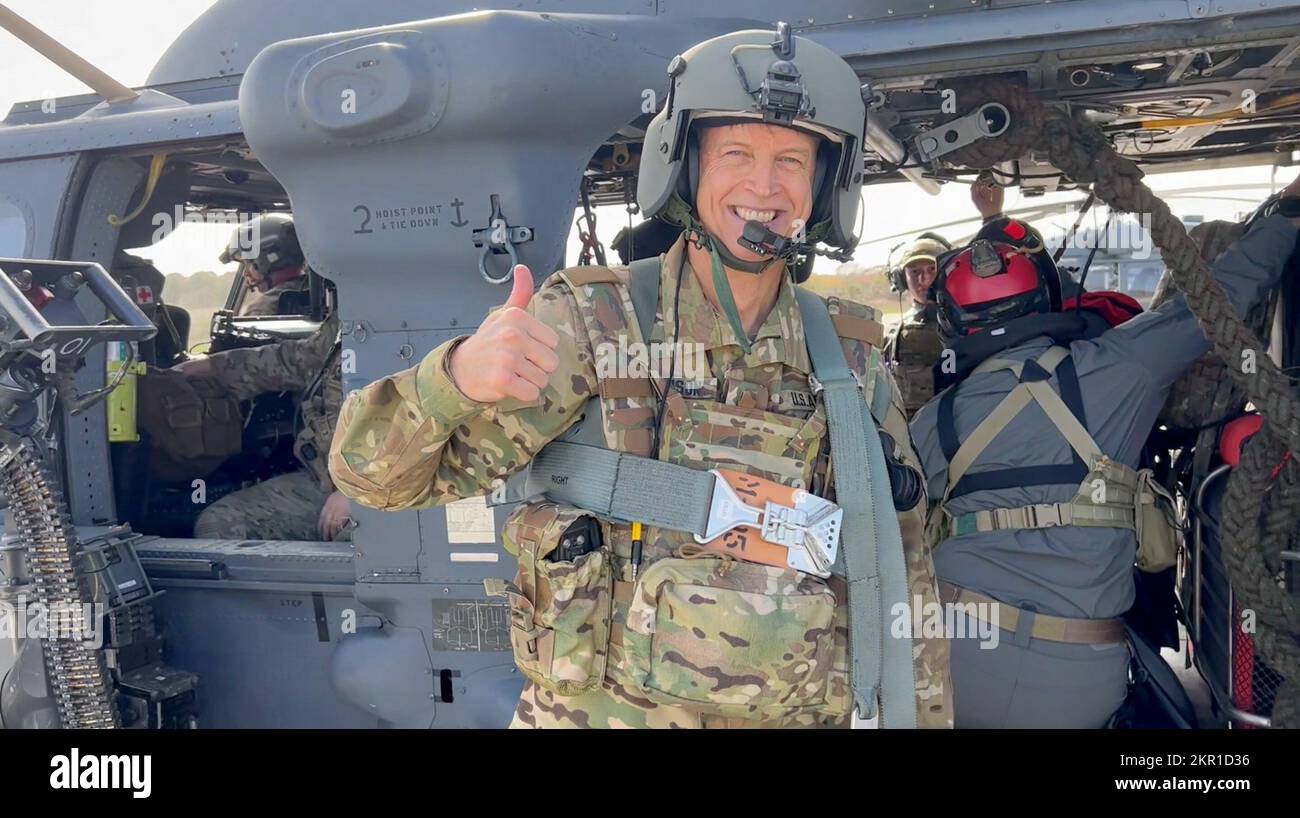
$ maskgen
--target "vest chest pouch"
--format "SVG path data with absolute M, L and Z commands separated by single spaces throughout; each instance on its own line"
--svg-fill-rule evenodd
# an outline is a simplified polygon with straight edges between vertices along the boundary
M 812 476 L 814 464 L 823 445 L 826 428 L 824 409 L 819 406 L 809 415 L 787 415 L 700 400 L 682 400 L 674 395 L 669 401 L 664 423 L 661 454 L 665 460 L 682 465 L 706 469 L 719 468 L 745 472 L 797 488 L 807 488 Z
M 851 700 L 847 672 L 847 626 L 842 594 L 838 597 L 828 582 L 805 572 L 747 561 L 747 549 L 759 546 L 757 531 L 742 528 L 689 549 L 696 557 L 659 559 L 644 570 L 634 590 L 621 633 L 621 660 L 613 675 L 626 685 L 661 703 L 689 706 L 696 711 L 731 717 L 779 717 L 809 709 L 837 716 L 848 712 Z M 702 469 L 720 469 L 761 477 L 792 488 L 805 488 L 824 443 L 826 423 L 822 406 L 807 416 L 792 416 L 716 403 L 673 398 L 665 418 L 663 453 L 670 462 Z M 719 552 L 735 559 L 716 559 L 711 552 Z
M 517 666 L 534 683 L 563 695 L 573 695 L 599 687 L 606 670 L 612 616 L 612 576 L 610 556 L 604 544 L 609 533 L 605 524 L 584 524 L 583 518 L 592 519 L 588 511 L 544 501 L 517 507 L 504 525 L 502 537 L 506 549 L 516 556 L 518 568 L 513 584 L 497 579 L 484 580 L 487 594 L 508 597 L 511 611 L 510 636 Z M 568 531 L 569 535 L 563 553 L 573 559 L 553 560 Z M 599 543 L 582 542 L 594 532 L 599 532 Z
M 687 706 L 696 711 L 731 717 L 761 718 L 778 717 L 808 710 L 843 716 L 852 704 L 847 671 L 847 627 L 843 609 L 827 582 L 807 574 L 750 563 L 704 557 L 693 559 L 668 558 L 654 562 L 644 573 L 634 591 L 621 637 L 623 661 L 614 674 L 618 681 L 659 703 Z

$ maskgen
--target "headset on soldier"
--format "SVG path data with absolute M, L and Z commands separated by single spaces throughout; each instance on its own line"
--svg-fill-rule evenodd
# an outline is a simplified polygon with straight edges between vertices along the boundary
M 894 265 L 887 259 L 887 269 L 886 273 L 890 286 L 891 291 L 900 294 L 908 291 L 905 266 L 902 264 Z M 936 233 L 928 231 L 919 235 L 913 244 L 926 240 L 934 241 L 940 245 L 947 251 L 953 250 L 951 243 L 943 237 Z M 890 250 L 890 255 L 901 246 L 901 243 Z

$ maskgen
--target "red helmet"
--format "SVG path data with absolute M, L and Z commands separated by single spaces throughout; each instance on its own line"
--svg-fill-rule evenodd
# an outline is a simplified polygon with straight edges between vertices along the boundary
M 935 288 L 940 329 L 945 338 L 952 340 L 977 332 L 994 328 L 1026 315 L 1059 311 L 1061 302 L 1059 273 L 1040 241 L 1029 240 L 1033 230 L 1019 222 L 1008 222 L 1010 240 L 1000 240 L 1001 236 L 979 237 L 969 245 L 946 254 L 939 259 L 939 270 Z

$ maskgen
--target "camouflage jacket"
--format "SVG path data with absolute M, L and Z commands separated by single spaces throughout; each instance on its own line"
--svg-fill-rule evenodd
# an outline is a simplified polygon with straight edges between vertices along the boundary
M 901 390 L 906 414 L 909 418 L 934 395 L 933 367 L 938 362 L 944 348 L 938 332 L 935 304 L 921 305 L 914 303 L 912 307 L 891 330 L 885 348 L 885 355 Z
M 325 463 L 342 400 L 342 384 L 337 341 L 339 324 L 336 314 L 330 316 L 312 336 L 257 347 L 229 350 L 209 357 L 212 375 L 239 400 L 247 400 L 264 393 L 289 391 L 301 393 L 299 410 L 302 426 L 295 438 L 294 452 L 300 462 L 315 478 L 323 491 L 332 492 L 334 488 Z
M 280 314 L 279 307 L 279 300 L 282 293 L 289 292 L 306 292 L 309 287 L 309 278 L 305 275 L 299 275 L 269 289 L 265 291 L 250 290 L 245 293 L 238 312 L 239 316 L 270 316 Z
M 601 392 L 596 368 L 598 355 L 584 327 L 601 320 L 602 304 L 591 302 L 584 316 L 559 273 L 550 277 L 528 306 L 529 312 L 560 334 L 559 365 L 539 399 L 528 404 L 509 399 L 492 406 L 476 403 L 463 396 L 449 376 L 448 357 L 459 341 L 450 341 L 430 352 L 418 366 L 381 379 L 351 395 L 343 407 L 330 456 L 330 469 L 339 490 L 366 506 L 390 510 L 429 507 L 490 492 L 501 480 L 524 468 L 537 452 L 579 420 L 589 399 Z M 703 350 L 706 370 L 682 381 L 678 394 L 743 410 L 793 416 L 792 420 L 812 418 L 814 401 L 808 378 L 811 368 L 792 282 L 784 280 L 777 301 L 745 352 L 727 322 L 709 303 L 696 277 L 684 263 L 684 242 L 680 240 L 665 256 L 661 269 L 661 303 L 651 340 L 662 342 L 677 324 L 676 340 Z M 923 726 L 951 726 L 951 688 L 948 682 L 947 642 L 917 638 L 915 655 L 919 722 Z M 912 599 L 937 600 L 931 557 L 924 540 L 923 505 L 901 516 Z M 750 459 L 757 464 L 775 456 L 705 417 L 693 433 L 662 441 L 660 456 L 676 463 L 702 444 L 756 449 Z M 883 427 L 897 440 L 900 453 L 911 465 L 918 465 L 892 378 L 894 397 Z M 841 324 L 874 325 L 875 311 L 851 302 L 829 299 L 830 313 Z M 862 375 L 880 360 L 868 344 L 844 342 L 851 365 Z M 657 532 L 646 538 L 646 562 L 667 549 L 677 532 Z M 683 277 L 677 316 L 670 314 L 679 274 Z M 644 442 L 628 438 L 625 450 L 638 451 Z M 629 403 L 628 417 L 636 418 L 645 410 Z M 621 534 L 614 544 L 616 554 L 626 547 Z

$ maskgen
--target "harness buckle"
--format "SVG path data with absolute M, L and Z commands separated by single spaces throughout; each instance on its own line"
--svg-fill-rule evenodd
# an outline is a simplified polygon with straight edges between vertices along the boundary
M 788 567 L 825 578 L 830 576 L 837 556 L 843 511 L 838 505 L 801 489 L 791 488 L 769 480 L 729 470 L 713 469 L 715 480 L 704 533 L 693 536 L 701 544 L 712 544 L 728 532 L 740 528 L 751 528 L 761 541 L 756 543 L 743 536 L 719 543 L 716 549 L 735 554 L 749 561 L 781 567 Z
M 1036 504 L 1026 507 L 1026 516 L 1030 528 L 1050 528 L 1069 524 L 1070 521 L 1062 511 L 1062 507 L 1056 504 Z
M 809 385 L 814 395 L 824 392 L 825 388 L 825 384 L 814 374 L 809 373 L 808 378 Z M 864 383 L 862 377 L 855 371 L 849 369 L 849 374 L 853 379 L 857 387 L 860 392 L 865 391 Z

